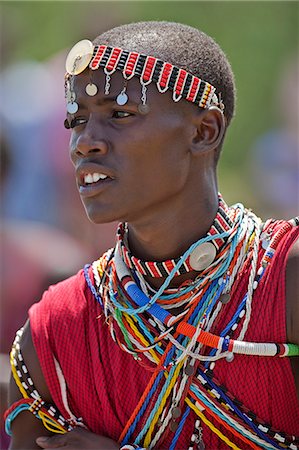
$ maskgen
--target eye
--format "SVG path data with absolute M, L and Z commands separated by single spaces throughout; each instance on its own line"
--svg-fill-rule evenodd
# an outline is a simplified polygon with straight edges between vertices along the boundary
M 66 129 L 70 129 L 71 127 L 69 122 L 68 119 L 65 119 L 64 122 L 64 126 Z
M 69 123 L 69 120 L 65 118 L 64 125 L 66 129 L 71 129 L 81 125 L 83 125 L 87 123 L 87 119 L 86 118 L 78 117 L 74 117 Z
M 133 116 L 133 114 L 129 112 L 125 111 L 121 111 L 117 110 L 113 112 L 112 117 L 118 119 L 126 118 L 132 116 Z

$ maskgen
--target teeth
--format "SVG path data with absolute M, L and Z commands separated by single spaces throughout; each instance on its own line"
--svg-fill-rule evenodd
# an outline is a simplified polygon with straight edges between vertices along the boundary
M 87 184 L 93 183 L 93 176 L 90 174 L 88 174 L 84 176 L 84 182 Z
M 97 173 L 90 174 L 90 173 L 84 176 L 84 183 L 87 184 L 95 183 L 99 181 L 99 180 L 103 180 L 109 177 L 106 177 L 108 176 L 103 174 Z
M 92 177 L 93 178 L 93 182 L 96 182 L 100 180 L 101 179 L 101 175 L 97 173 L 94 173 Z
M 93 181 L 95 182 L 99 181 L 99 179 L 105 180 L 104 179 L 108 178 L 107 175 L 96 173 L 94 173 L 93 176 Z

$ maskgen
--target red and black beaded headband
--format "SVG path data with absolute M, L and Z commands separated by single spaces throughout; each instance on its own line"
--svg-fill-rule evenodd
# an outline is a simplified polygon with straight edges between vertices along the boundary
M 214 106 L 218 106 L 223 112 L 224 106 L 221 100 L 216 94 L 216 88 L 209 83 L 189 73 L 185 70 L 177 67 L 170 63 L 162 61 L 158 58 L 105 45 L 98 45 L 94 46 L 91 41 L 84 40 L 77 43 L 71 50 L 68 55 L 66 62 L 66 87 L 67 109 L 70 114 L 74 114 L 78 109 L 78 105 L 75 101 L 75 94 L 73 91 L 70 75 L 76 75 L 82 72 L 88 67 L 91 69 L 90 81 L 86 87 L 86 93 L 91 96 L 95 96 L 99 89 L 92 81 L 92 71 L 102 67 L 106 76 L 105 89 L 105 95 L 109 94 L 111 75 L 116 71 L 121 71 L 125 82 L 123 89 L 117 97 L 116 101 L 119 105 L 123 105 L 127 103 L 128 97 L 126 93 L 127 81 L 134 76 L 139 78 L 142 88 L 141 103 L 139 106 L 140 112 L 147 113 L 149 108 L 146 102 L 146 93 L 147 85 L 151 83 L 155 84 L 159 92 L 163 93 L 168 90 L 172 90 L 172 98 L 176 102 L 183 98 L 205 109 Z

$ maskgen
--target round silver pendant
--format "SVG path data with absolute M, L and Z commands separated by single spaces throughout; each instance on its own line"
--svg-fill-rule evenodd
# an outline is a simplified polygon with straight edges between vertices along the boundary
M 200 439 L 198 443 L 197 444 L 197 449 L 200 450 L 205 450 L 205 446 L 202 440 L 199 438 Z
M 88 83 L 85 89 L 86 93 L 90 96 L 95 96 L 97 94 L 98 90 L 97 86 L 93 83 L 89 83 L 89 85 Z
M 219 301 L 224 304 L 226 304 L 230 301 L 230 297 L 231 298 L 229 293 L 224 293 L 226 294 L 221 294 L 220 298 L 219 296 Z
M 121 92 L 117 97 L 116 99 L 116 103 L 121 106 L 126 104 L 128 101 L 128 97 L 126 93 L 125 92 Z
M 138 106 L 138 110 L 141 114 L 145 114 L 144 115 L 149 113 L 150 109 L 150 107 L 146 104 L 139 104 Z
M 189 259 L 190 265 L 194 270 L 199 271 L 206 269 L 214 260 L 216 255 L 216 250 L 215 246 L 211 243 L 210 242 L 206 242 L 206 243 L 199 244 L 192 252 L 190 255 Z
M 67 112 L 70 114 L 74 114 L 78 111 L 79 107 L 77 103 L 76 102 L 72 102 L 67 104 Z
M 178 407 L 174 407 L 172 411 L 172 413 L 171 413 L 173 418 L 178 418 L 180 417 L 182 412 L 181 410 L 182 409 Z
M 193 365 L 189 364 L 185 367 L 185 373 L 187 376 L 191 376 L 193 375 L 195 370 Z
M 175 433 L 176 429 L 177 431 L 178 426 L 178 422 L 172 421 L 171 420 L 169 427 L 172 432 Z

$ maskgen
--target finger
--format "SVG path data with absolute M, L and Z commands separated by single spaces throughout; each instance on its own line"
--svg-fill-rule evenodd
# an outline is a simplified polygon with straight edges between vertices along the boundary
M 56 435 L 58 436 L 44 437 L 38 437 L 36 440 L 37 446 L 38 444 L 41 448 L 48 449 L 54 449 L 58 448 L 63 447 L 67 444 L 67 439 L 66 435 Z

